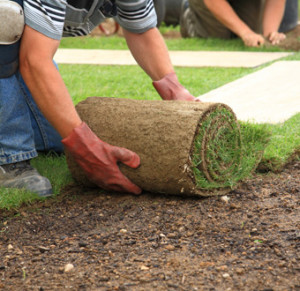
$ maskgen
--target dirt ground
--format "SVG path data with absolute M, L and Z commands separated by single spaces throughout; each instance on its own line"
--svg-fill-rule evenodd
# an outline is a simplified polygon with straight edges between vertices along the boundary
M 298 25 L 295 29 L 291 31 L 286 34 L 287 37 L 286 38 L 279 46 L 284 49 L 296 51 L 300 51 L 300 24 L 298 24 Z
M 69 185 L 57 199 L 50 199 L 23 208 L 18 211 L 4 212 L 0 214 L 0 290 L 214 290 L 300 290 L 300 161 L 291 163 L 281 174 L 258 174 L 227 195 L 207 198 L 192 198 L 172 196 L 166 196 L 144 193 L 140 196 L 101 193 L 97 190 L 84 189 Z
M 205 198 L 167 196 L 145 193 L 140 196 L 101 192 L 97 190 L 79 188 L 75 185 L 70 185 L 55 199 L 49 199 L 26 206 L 14 211 L 1 211 L 0 216 L 0 290 L 37 290 L 41 291 L 56 290 L 200 290 L 249 290 L 253 291 L 300 290 L 300 161 L 294 161 L 278 174 L 257 174 L 252 178 L 244 182 L 235 190 L 224 196 Z

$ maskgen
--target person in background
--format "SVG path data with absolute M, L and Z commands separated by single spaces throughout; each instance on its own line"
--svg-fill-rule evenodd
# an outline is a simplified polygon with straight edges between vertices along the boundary
M 81 0 L 43 0 L 13 0 L 24 7 L 25 25 L 21 40 L 15 43 L 9 40 L 20 34 L 15 23 L 17 17 L 11 9 L 12 1 L 0 1 L 0 15 L 5 15 L 11 10 L 11 17 L 0 17 L 0 22 L 6 19 L 0 26 L 0 187 L 9 188 L 24 188 L 45 197 L 52 195 L 52 187 L 48 179 L 40 175 L 30 164 L 30 160 L 38 155 L 38 151 L 54 151 L 60 153 L 67 149 L 86 174 L 89 179 L 103 189 L 139 194 L 142 190 L 121 173 L 117 163 L 123 163 L 132 168 L 138 167 L 140 163 L 139 155 L 129 150 L 108 144 L 97 137 L 87 125 L 80 118 L 75 108 L 70 95 L 53 61 L 54 55 L 58 48 L 62 37 L 87 35 L 106 18 L 113 17 L 123 29 L 128 46 L 137 62 L 151 78 L 153 85 L 163 100 L 178 100 L 197 101 L 179 82 L 170 60 L 166 45 L 156 26 L 157 20 L 152 0 L 95 0 L 91 1 Z M 8 37 L 6 28 L 13 28 Z M 21 8 L 19 15 L 24 15 Z
M 293 1 L 279 0 L 188 0 L 184 0 L 182 4 L 182 10 L 180 20 L 180 30 L 182 37 L 194 37 L 207 38 L 211 37 L 215 38 L 230 39 L 236 37 L 240 37 L 246 46 L 255 47 L 263 45 L 267 39 L 272 45 L 276 45 L 286 38 L 284 33 L 286 29 L 291 29 L 297 25 L 297 19 L 291 18 L 291 13 L 284 18 L 284 13 L 290 11 L 290 7 L 296 6 Z M 281 23 L 284 24 L 280 30 Z

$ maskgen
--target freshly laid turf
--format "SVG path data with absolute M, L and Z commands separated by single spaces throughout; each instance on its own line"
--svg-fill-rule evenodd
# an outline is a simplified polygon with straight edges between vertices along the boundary
M 286 164 L 290 162 L 295 159 L 300 159 L 300 112 L 292 117 L 282 124 L 274 125 L 269 124 L 263 125 L 257 125 L 257 127 L 265 127 L 271 134 L 270 139 L 264 151 L 264 154 L 260 163 L 258 170 L 263 171 L 270 171 L 277 172 L 282 170 Z
M 57 194 L 60 193 L 61 188 L 66 185 L 70 183 L 72 179 L 65 161 L 65 155 L 59 156 L 55 154 L 52 153 L 48 154 L 40 154 L 38 158 L 32 160 L 32 166 L 38 169 L 39 173 L 49 179 L 53 187 L 53 192 Z
M 58 156 L 54 154 L 47 154 L 49 155 L 40 154 L 38 158 L 33 159 L 31 164 L 38 170 L 40 174 L 48 178 L 53 186 L 53 190 L 55 194 L 59 194 L 63 186 L 71 183 L 72 179 L 66 163 L 65 156 Z M 7 209 L 16 208 L 24 203 L 30 203 L 40 199 L 46 199 L 39 197 L 35 194 L 25 190 L 13 189 L 6 189 L 0 187 L 0 209 Z
M 19 207 L 20 205 L 28 203 L 28 204 L 43 198 L 40 198 L 35 194 L 28 191 L 15 189 L 9 189 L 1 188 L 0 186 L 0 209 L 7 209 L 7 210 Z

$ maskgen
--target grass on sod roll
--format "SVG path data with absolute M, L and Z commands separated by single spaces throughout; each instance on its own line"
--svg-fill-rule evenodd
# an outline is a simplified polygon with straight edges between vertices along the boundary
M 193 165 L 193 170 L 197 186 L 202 189 L 208 189 L 228 187 L 232 187 L 245 178 L 250 176 L 256 168 L 262 157 L 265 148 L 271 136 L 271 133 L 266 126 L 261 126 L 245 123 L 236 123 L 235 118 L 230 111 L 223 108 L 214 112 L 200 124 L 196 138 L 194 142 L 194 153 L 192 157 Z M 215 134 L 218 127 L 218 135 Z M 204 153 L 202 149 L 206 149 Z M 204 168 L 203 164 L 207 165 Z
M 152 86 L 148 77 L 138 66 L 100 66 L 78 65 L 59 65 L 60 72 L 67 86 L 75 104 L 89 96 L 126 97 L 126 98 L 156 100 L 160 99 Z M 262 161 L 267 169 L 273 170 L 278 169 L 289 160 L 290 156 L 297 151 L 299 158 L 300 114 L 297 114 L 283 124 L 273 125 L 255 125 L 247 123 L 241 123 L 240 127 L 243 144 L 243 156 L 248 157 L 243 160 L 242 167 L 251 169 L 257 162 L 257 153 L 264 151 Z M 261 68 L 254 69 L 236 68 L 176 68 L 179 79 L 190 91 L 193 95 L 198 96 Z M 223 41 L 225 40 L 170 39 L 166 41 L 170 50 L 222 50 L 257 51 L 282 51 L 277 48 L 264 48 L 252 49 L 244 47 L 240 40 Z M 56 194 L 60 193 L 62 187 L 72 181 L 64 157 L 47 156 L 41 155 L 33 160 L 33 164 L 41 173 L 49 178 Z M 92 38 L 93 37 L 63 39 L 60 48 L 128 49 L 125 40 L 119 37 L 114 37 Z M 22 190 L 0 188 L 0 209 L 7 209 L 16 208 L 24 203 L 33 201 L 38 198 L 36 195 Z M 300 53 L 296 53 L 283 60 L 300 60 Z M 266 145 L 266 139 L 270 134 L 268 145 Z M 297 158 L 297 154 L 292 157 Z
M 199 125 L 194 144 L 194 150 L 192 158 L 194 176 L 198 188 L 204 189 L 208 189 L 230 187 L 236 184 L 241 172 L 240 165 L 242 157 L 241 154 L 241 138 L 238 124 L 231 112 L 224 108 L 220 108 L 212 112 L 211 112 L 204 117 L 202 122 Z

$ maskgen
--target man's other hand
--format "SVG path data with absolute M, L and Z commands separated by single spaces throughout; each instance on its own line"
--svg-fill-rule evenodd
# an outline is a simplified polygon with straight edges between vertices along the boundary
M 196 101 L 200 102 L 200 100 L 195 98 L 193 95 L 191 95 L 189 91 L 180 84 L 177 77 L 175 73 L 173 73 L 175 72 L 168 74 L 161 79 L 162 80 L 155 81 L 154 80 L 153 85 L 156 90 L 159 94 L 163 100 L 168 100 L 187 101 Z

